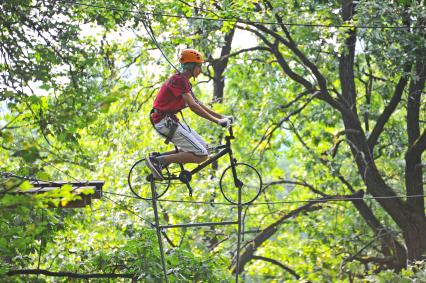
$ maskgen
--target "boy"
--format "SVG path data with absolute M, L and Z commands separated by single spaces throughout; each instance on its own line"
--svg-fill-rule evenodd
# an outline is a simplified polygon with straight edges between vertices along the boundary
M 155 179 L 162 180 L 163 178 L 161 172 L 164 167 L 171 163 L 200 163 L 208 159 L 207 144 L 200 135 L 188 127 L 181 124 L 176 116 L 177 113 L 188 106 L 193 112 L 202 117 L 223 127 L 229 126 L 233 118 L 230 116 L 222 116 L 206 106 L 196 99 L 193 93 L 189 79 L 198 77 L 201 72 L 201 66 L 204 61 L 201 54 L 197 50 L 191 49 L 185 49 L 181 51 L 179 61 L 181 65 L 181 72 L 176 73 L 167 79 L 160 89 L 155 99 L 150 118 L 157 132 L 164 136 L 176 146 L 178 147 L 179 152 L 156 157 L 151 155 L 147 157 L 146 163 L 152 172 Z

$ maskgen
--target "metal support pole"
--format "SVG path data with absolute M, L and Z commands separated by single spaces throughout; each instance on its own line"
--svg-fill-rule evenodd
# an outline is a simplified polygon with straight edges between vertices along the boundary
M 238 229 L 237 234 L 238 232 L 237 239 L 237 245 L 236 264 L 236 275 L 235 282 L 238 283 L 239 278 L 240 262 L 239 264 L 240 259 L 240 255 L 241 235 L 241 230 L 242 212 L 241 193 L 241 188 L 242 187 L 238 186 Z
M 162 229 L 179 228 L 189 227 L 193 227 L 216 226 L 227 225 L 238 224 L 238 222 L 236 221 L 226 221 L 222 222 L 210 222 L 196 223 L 182 224 L 178 224 L 164 225 L 158 226 Z
M 157 234 L 157 236 L 159 244 L 160 251 L 162 264 L 162 267 L 165 279 L 165 282 L 168 283 L 167 271 L 164 253 L 163 245 L 161 236 L 161 232 L 160 228 L 159 221 L 157 206 L 157 196 L 155 190 L 155 185 L 153 176 L 151 174 L 151 183 L 152 203 L 154 211 L 155 221 L 155 226 Z

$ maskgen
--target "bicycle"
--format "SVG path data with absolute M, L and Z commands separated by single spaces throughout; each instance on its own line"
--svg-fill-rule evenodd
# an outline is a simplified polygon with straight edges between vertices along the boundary
M 240 163 L 234 158 L 231 146 L 231 140 L 235 138 L 231 124 L 228 128 L 228 134 L 225 138 L 226 144 L 208 148 L 211 151 L 218 151 L 216 154 L 190 171 L 185 169 L 183 164 L 179 164 L 179 172 L 170 172 L 169 167 L 163 168 L 163 174 L 164 180 L 154 180 L 152 173 L 145 163 L 145 158 L 141 159 L 134 163 L 129 172 L 128 177 L 128 183 L 133 194 L 142 199 L 149 200 L 153 199 L 151 188 L 152 181 L 155 186 L 155 198 L 157 199 L 164 195 L 170 187 L 171 181 L 177 180 L 186 185 L 190 196 L 192 196 L 192 188 L 190 184 L 193 175 L 205 168 L 225 155 L 229 155 L 230 164 L 223 172 L 219 182 L 220 189 L 222 194 L 226 200 L 233 204 L 238 204 L 238 189 L 241 189 L 241 195 L 240 204 L 251 204 L 259 195 L 262 188 L 262 181 L 261 176 L 257 170 L 251 165 L 244 163 Z M 157 156 L 165 155 L 164 153 Z

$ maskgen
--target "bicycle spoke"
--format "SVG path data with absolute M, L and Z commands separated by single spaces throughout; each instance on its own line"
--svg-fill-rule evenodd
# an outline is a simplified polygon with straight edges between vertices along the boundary
M 238 189 L 237 185 L 240 185 L 241 192 L 241 203 L 246 204 L 250 203 L 256 199 L 260 193 L 261 189 L 262 183 L 260 175 L 255 168 L 250 165 L 243 163 L 238 163 L 234 166 L 237 179 L 234 179 L 234 174 L 231 166 L 226 169 L 222 175 L 220 182 L 220 186 L 222 193 L 227 200 L 232 203 L 238 203 Z
M 149 176 L 152 176 L 150 170 L 145 163 L 145 158 L 135 163 L 132 167 L 129 173 L 128 178 L 128 183 L 131 190 L 137 197 L 148 200 L 152 200 L 151 183 Z M 163 171 L 163 175 L 165 178 L 165 180 L 154 180 L 156 194 L 157 194 L 156 198 L 158 198 L 165 194 L 168 189 L 170 185 L 170 174 L 167 168 Z

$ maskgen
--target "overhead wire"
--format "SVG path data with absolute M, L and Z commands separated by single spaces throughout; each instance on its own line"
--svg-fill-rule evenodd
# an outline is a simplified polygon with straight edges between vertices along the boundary
M 271 25 L 297 26 L 302 27 L 310 27 L 333 28 L 354 28 L 377 29 L 412 29 L 425 28 L 426 26 L 418 26 L 378 25 L 361 25 L 339 24 L 322 24 L 300 23 L 283 23 L 272 21 L 254 21 L 245 19 L 237 18 L 221 18 L 217 17 L 215 18 L 196 16 L 187 16 L 154 12 L 146 11 L 142 12 L 138 11 L 120 8 L 113 6 L 105 6 L 96 4 L 92 4 L 84 3 L 76 1 L 65 1 L 59 0 L 68 4 L 109 10 L 137 14 L 143 14 L 147 15 L 167 17 L 171 18 L 190 19 L 208 21 L 228 22 L 237 23 Z
M 62 174 L 66 175 L 67 176 L 77 182 L 83 182 L 83 181 L 74 177 L 68 173 L 58 168 L 54 165 L 53 164 L 44 162 L 45 165 L 53 167 L 53 168 Z
M 23 180 L 31 181 L 36 182 L 45 182 L 33 177 L 24 176 L 18 175 L 15 174 L 10 172 L 6 172 L 0 171 L 0 175 L 4 178 L 15 178 Z
M 153 30 L 149 22 L 148 16 L 156 16 L 186 19 L 193 19 L 207 21 L 230 22 L 237 23 L 252 24 L 273 25 L 288 26 L 311 27 L 334 28 L 358 28 L 381 29 L 415 29 L 423 26 L 361 26 L 349 25 L 347 24 L 335 25 L 296 23 L 271 22 L 257 21 L 235 18 L 220 18 L 218 17 L 214 18 L 194 16 L 185 16 L 168 14 L 145 11 L 144 12 L 120 8 L 110 5 L 106 6 L 95 4 L 89 4 L 76 1 L 65 1 L 66 3 L 75 5 L 115 11 L 135 14 L 140 16 L 140 19 L 148 35 L 157 48 L 168 63 L 171 66 L 179 73 L 180 72 L 176 67 L 169 59 L 164 52 L 156 38 Z
M 255 206 L 260 205 L 273 205 L 284 204 L 307 203 L 338 202 L 342 202 L 362 200 L 394 199 L 415 198 L 426 198 L 426 194 L 417 194 L 415 195 L 403 195 L 385 196 L 381 196 L 349 197 L 344 196 L 318 199 L 294 200 L 260 202 L 245 204 L 242 206 L 247 206 L 251 205 Z M 239 204 L 235 204 L 227 202 L 217 202 L 195 201 L 183 200 L 161 199 L 157 199 L 158 202 L 181 203 L 193 204 L 204 205 L 219 205 L 236 206 Z M 17 178 L 27 180 L 34 182 L 43 182 L 56 183 L 51 181 L 43 181 L 33 177 L 29 177 L 17 175 L 9 172 L 0 171 L 0 175 L 4 178 Z M 118 193 L 109 191 L 105 191 L 102 193 L 120 196 L 130 198 L 140 199 L 140 197 L 131 195 Z M 76 180 L 76 178 L 72 178 Z M 53 168 L 57 169 L 56 167 Z
M 131 195 L 118 193 L 107 191 L 103 191 L 103 193 L 114 195 L 119 196 L 130 198 L 139 199 L 141 198 L 134 195 Z
M 362 25 L 358 26 L 354 25 L 333 25 L 301 23 L 285 23 L 258 21 L 253 21 L 245 19 L 235 18 L 214 18 L 194 16 L 187 16 L 168 14 L 159 13 L 147 11 L 142 12 L 138 11 L 120 8 L 111 5 L 107 6 L 95 4 L 91 4 L 74 1 L 66 1 L 58 0 L 60 1 L 69 4 L 80 6 L 96 8 L 135 14 L 140 15 L 142 23 L 148 35 L 167 61 L 177 71 L 179 70 L 172 64 L 163 51 L 155 36 L 152 28 L 149 22 L 148 15 L 157 16 L 187 19 L 193 19 L 209 21 L 230 22 L 252 24 L 277 25 L 291 26 L 312 27 L 337 28 L 358 28 L 381 29 L 404 29 L 408 28 L 412 29 L 421 28 L 425 28 L 426 26 L 368 26 Z M 398 195 L 396 196 L 370 197 L 361 197 L 352 198 L 350 197 L 342 198 L 314 200 L 315 199 L 305 200 L 279 201 L 252 203 L 248 205 L 267 205 L 299 203 L 318 202 L 330 202 L 349 201 L 373 199 L 387 199 L 420 197 L 425 199 L 425 195 Z M 214 202 L 190 201 L 164 199 L 157 201 L 166 202 L 200 204 L 213 205 L 234 205 L 230 203 Z M 20 176 L 6 172 L 0 172 L 3 177 L 13 177 L 35 182 L 40 182 L 37 178 Z M 104 192 L 106 193 L 135 198 L 137 198 L 133 196 L 109 192 Z M 60 171 L 57 167 L 51 166 L 59 171 Z M 78 180 L 76 178 L 72 177 L 74 180 Z M 40 181 L 43 182 L 49 182 L 47 181 Z
M 375 197 L 374 196 L 370 197 L 344 197 L 340 198 L 320 199 L 314 199 L 286 201 L 281 201 L 263 202 L 253 203 L 250 205 L 273 205 L 284 204 L 305 203 L 312 203 L 333 202 L 345 202 L 361 200 L 369 200 L 388 199 L 392 199 L 413 198 L 425 198 L 426 196 L 426 195 L 422 194 L 418 195 L 403 195 Z
M 252 205 L 274 205 L 283 204 L 306 203 L 310 203 L 314 202 L 318 203 L 323 202 L 341 202 L 363 200 L 393 199 L 414 198 L 426 198 L 426 194 L 417 194 L 415 195 L 403 195 L 385 196 L 381 196 L 349 197 L 344 196 L 319 199 L 293 200 L 279 201 L 259 202 L 246 204 L 242 204 L 245 206 Z M 195 201 L 183 200 L 161 199 L 157 199 L 158 202 L 181 203 L 195 204 L 208 205 L 221 205 L 234 206 L 239 205 L 226 202 L 215 202 Z M 47 181 L 42 181 L 33 177 L 29 177 L 17 175 L 12 173 L 0 171 L 0 175 L 5 178 L 16 178 L 33 181 L 34 182 L 45 182 Z M 109 191 L 105 191 L 102 193 L 120 196 L 130 198 L 140 199 L 140 197 L 131 195 L 118 193 Z M 50 183 L 56 183 L 51 181 Z M 76 180 L 76 178 L 72 178 Z
M 414 198 L 426 198 L 426 194 L 421 194 L 417 195 L 405 195 L 385 196 L 381 196 L 373 197 L 375 196 L 367 197 L 344 197 L 346 196 L 318 199 L 295 200 L 281 201 L 257 202 L 246 204 L 241 204 L 244 206 L 270 205 L 288 204 L 303 203 L 312 203 L 335 202 L 345 202 L 361 200 L 393 199 Z M 213 202 L 197 201 L 183 200 L 161 199 L 157 199 L 157 203 L 158 202 L 181 203 L 201 205 L 218 205 L 235 206 L 239 205 L 227 202 Z M 117 195 L 125 197 L 134 198 L 141 198 L 135 196 L 120 194 L 106 191 L 108 192 L 104 193 Z
M 179 72 L 179 70 L 172 64 L 163 51 L 155 36 L 154 32 L 148 20 L 148 15 L 192 19 L 227 22 L 270 25 L 299 26 L 309 27 L 344 28 L 363 28 L 386 29 L 408 29 L 421 28 L 418 26 L 365 26 L 343 25 L 306 24 L 294 23 L 286 23 L 250 21 L 242 19 L 228 18 L 218 18 L 196 17 L 193 16 L 187 17 L 175 15 L 154 13 L 150 12 L 145 12 L 141 14 L 145 16 L 141 18 L 144 27 L 148 35 L 170 65 Z M 406 195 L 404 196 L 394 196 L 372 197 L 348 197 L 324 199 L 308 200 L 282 201 L 252 203 L 248 205 L 268 205 L 290 203 L 334 202 L 341 201 L 352 201 L 370 199 L 389 199 L 400 198 L 425 197 L 425 195 Z M 139 13 L 141 12 L 108 6 L 103 6 L 72 1 L 67 1 L 67 3 L 77 5 L 98 8 L 106 9 L 130 13 Z M 107 199 L 147 222 L 153 227 L 158 226 L 134 212 L 127 207 L 116 202 L 109 197 L 105 196 Z M 158 200 L 158 201 L 179 203 L 206 204 L 210 205 L 215 204 L 224 204 L 226 203 L 185 201 L 171 200 Z M 167 276 L 164 262 L 163 265 L 164 272 L 167 280 Z M 237 270 L 238 268 L 239 257 L 237 253 Z M 16 177 L 9 174 L 8 177 Z M 128 195 L 121 195 L 127 197 L 131 197 Z M 236 277 L 238 282 L 238 271 Z M 0 172 L 2 176 L 7 176 Z M 239 204 L 239 209 L 241 208 L 241 204 Z M 106 192 L 113 194 L 112 192 Z M 238 239 L 238 244 L 240 243 Z

